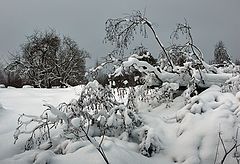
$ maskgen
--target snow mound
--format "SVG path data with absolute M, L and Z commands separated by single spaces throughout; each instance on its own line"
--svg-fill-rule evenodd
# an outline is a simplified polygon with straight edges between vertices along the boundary
M 25 85 L 21 88 L 35 88 L 33 86 L 29 85 Z
M 177 138 L 172 146 L 169 151 L 171 152 L 172 158 L 174 162 L 186 163 L 203 163 L 207 164 L 214 163 L 214 160 L 219 161 L 223 160 L 224 152 L 223 143 L 226 148 L 228 152 L 234 144 L 238 137 L 238 128 L 239 124 L 237 120 L 237 116 L 239 115 L 240 111 L 239 105 L 240 105 L 238 98 L 231 93 L 222 93 L 220 87 L 213 86 L 200 94 L 191 98 L 186 106 L 180 109 L 176 114 L 176 118 L 178 122 L 176 134 Z M 231 163 L 235 160 L 233 155 L 234 151 L 233 150 L 227 159 L 226 158 L 226 163 Z M 220 138 L 222 138 L 222 143 L 220 143 Z
M 139 113 L 137 115 L 123 105 L 119 105 L 107 111 L 99 110 L 96 118 L 100 126 L 105 124 L 108 130 L 102 143 L 102 147 L 110 163 L 143 163 L 155 164 L 157 163 L 172 164 L 176 163 L 183 164 L 208 164 L 219 163 L 223 160 L 225 153 L 223 143 L 227 151 L 231 150 L 235 143 L 239 144 L 239 133 L 238 133 L 240 109 L 240 91 L 235 93 L 223 92 L 221 87 L 213 86 L 200 94 L 193 97 L 183 95 L 176 98 L 171 101 L 171 105 L 168 109 L 164 103 L 153 109 L 147 103 L 143 105 L 138 102 Z M 13 163 L 21 163 L 25 164 L 34 163 L 49 163 L 53 164 L 72 163 L 79 163 L 79 161 L 86 164 L 95 163 L 104 164 L 104 161 L 96 148 L 98 145 L 90 143 L 89 141 L 81 139 L 61 138 L 65 126 L 70 125 L 77 129 L 83 122 L 80 118 L 74 117 L 67 120 L 65 114 L 54 106 L 49 104 L 54 102 L 63 100 L 62 96 L 70 98 L 76 89 L 75 88 L 49 90 L 43 89 L 5 89 L 0 92 L 1 101 L 0 108 L 0 112 L 6 109 L 11 109 L 11 114 L 1 117 L 0 122 L 0 145 L 6 145 L 0 148 L 0 163 L 6 164 Z M 30 113 L 33 109 L 38 110 L 33 113 L 39 114 L 43 111 L 41 96 L 51 98 L 44 105 L 48 107 L 49 120 L 62 119 L 65 124 L 61 125 L 51 133 L 52 138 L 50 147 L 47 141 L 41 144 L 35 149 L 23 152 L 26 138 L 24 134 L 14 146 L 12 136 L 17 123 L 11 120 L 17 120 L 19 112 Z M 86 95 L 87 91 L 92 98 L 96 92 L 103 89 L 96 81 L 91 83 L 87 86 L 90 90 L 80 90 L 76 94 Z M 232 163 L 236 163 L 236 156 L 239 152 L 233 149 L 226 158 L 224 163 L 228 164 Z M 91 135 L 98 132 L 90 132 L 97 127 L 89 126 L 89 134 L 95 143 L 101 143 L 102 136 Z M 173 83 L 164 83 L 164 86 L 173 90 L 178 88 L 179 86 Z M 119 99 L 128 99 L 125 97 L 121 97 L 118 92 L 123 92 L 122 89 L 115 93 Z M 68 103 L 73 106 L 79 102 L 75 99 Z M 105 99 L 107 98 L 99 94 L 98 98 Z M 141 121 L 141 126 L 138 126 L 138 121 Z M 124 130 L 118 131 L 123 126 Z M 134 92 L 139 92 L 138 88 Z M 111 129 L 114 133 L 110 134 Z M 156 97 L 161 95 L 155 94 Z M 83 103 L 87 102 L 83 99 Z M 92 100 L 89 104 L 93 104 Z M 130 91 L 123 91 L 127 93 Z
M 0 84 L 0 88 L 5 88 L 7 87 L 3 84 Z
M 6 110 L 0 102 L 0 113 L 4 111 L 6 111 Z
M 223 93 L 221 92 L 221 88 L 217 86 L 213 86 L 211 87 L 200 94 L 193 97 L 188 100 L 187 104 L 181 109 L 177 112 L 176 117 L 177 121 L 181 121 L 188 113 L 197 114 L 201 114 L 207 112 L 205 111 L 214 110 L 229 110 L 232 112 L 234 112 L 238 107 L 239 106 L 237 98 L 231 93 Z

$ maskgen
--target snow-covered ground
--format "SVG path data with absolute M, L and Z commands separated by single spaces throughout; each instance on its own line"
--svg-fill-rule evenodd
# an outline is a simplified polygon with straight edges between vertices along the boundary
M 174 99 L 166 109 L 166 103 L 152 110 L 145 104 L 139 104 L 139 113 L 144 122 L 144 128 L 147 128 L 149 133 L 156 136 L 160 139 L 161 148 L 160 152 L 148 158 L 139 153 L 139 145 L 135 143 L 126 141 L 113 137 L 105 137 L 102 146 L 107 157 L 110 163 L 115 164 L 130 164 L 135 163 L 146 164 L 144 163 L 153 164 L 159 163 L 168 164 L 178 163 L 187 164 L 210 164 L 219 163 L 224 157 L 224 146 L 227 152 L 232 148 L 234 144 L 238 145 L 239 141 L 238 132 L 239 122 L 237 117 L 240 112 L 240 92 L 235 95 L 228 93 L 221 93 L 219 87 L 213 86 L 199 95 L 187 100 L 181 96 Z M 24 146 L 26 138 L 24 135 L 20 136 L 19 140 L 15 145 L 13 135 L 17 125 L 17 118 L 23 113 L 34 115 L 39 115 L 47 108 L 42 105 L 48 103 L 56 106 L 62 102 L 68 102 L 73 98 L 78 98 L 80 93 L 81 87 L 75 87 L 63 89 L 46 89 L 24 88 L 20 89 L 12 88 L 0 88 L 0 164 L 6 164 L 16 163 L 27 164 L 35 163 L 38 164 L 47 163 L 56 164 L 75 163 L 94 164 L 104 164 L 105 162 L 94 146 L 87 141 L 66 141 L 66 147 L 64 147 L 65 155 L 56 154 L 49 150 L 44 151 L 40 149 L 36 149 L 24 152 Z M 235 147 L 229 154 L 224 162 L 228 164 L 237 163 L 240 154 Z M 96 138 L 97 141 L 102 139 Z

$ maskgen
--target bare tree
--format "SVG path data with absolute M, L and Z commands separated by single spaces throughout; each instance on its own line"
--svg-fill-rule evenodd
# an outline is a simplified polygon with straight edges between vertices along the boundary
M 90 56 L 87 51 L 79 49 L 77 43 L 70 38 L 66 37 L 61 38 L 54 30 L 46 31 L 45 32 L 35 31 L 33 35 L 27 37 L 27 41 L 21 47 L 21 51 L 19 55 L 15 55 L 12 61 L 6 69 L 18 72 L 20 76 L 32 85 L 40 87 L 45 87 L 49 88 L 53 85 L 61 85 L 61 86 L 69 84 L 71 85 L 75 85 L 82 82 L 85 70 L 85 59 Z
M 80 83 L 78 82 L 85 83 L 85 76 L 84 78 L 85 72 L 85 59 L 89 57 L 89 53 L 85 50 L 83 49 L 79 49 L 77 43 L 70 38 L 68 37 L 64 37 L 62 41 L 62 45 L 61 45 L 59 53 L 58 52 L 56 63 L 55 62 L 56 70 L 57 74 L 55 74 L 55 78 L 59 78 L 60 76 L 60 83 L 63 84 L 68 84 L 75 85 Z
M 147 32 L 146 28 L 148 27 L 151 31 L 160 48 L 163 52 L 165 56 L 167 59 L 169 65 L 173 68 L 173 64 L 171 59 L 166 51 L 164 46 L 157 35 L 155 30 L 151 22 L 139 11 L 135 11 L 130 15 L 128 15 L 122 18 L 110 19 L 107 20 L 105 24 L 106 24 L 106 34 L 105 41 L 108 42 L 108 41 L 115 45 L 116 49 L 118 49 L 120 53 L 123 53 L 126 48 L 130 45 L 132 40 L 134 40 L 134 39 L 138 29 L 139 33 L 145 37 L 147 36 Z
M 183 61 L 193 57 L 198 61 L 194 61 L 202 65 L 200 66 L 204 66 L 205 63 L 204 62 L 203 55 L 201 51 L 194 43 L 194 41 L 191 32 L 191 27 L 185 19 L 185 23 L 178 23 L 176 28 L 173 32 L 170 37 L 172 40 L 172 44 L 169 48 L 173 55 L 174 56 L 175 54 L 175 58 L 182 58 L 179 60 L 183 60 Z M 178 40 L 181 34 L 186 36 L 186 40 L 184 44 L 180 45 L 176 45 L 174 42 L 174 40 Z M 181 65 L 183 63 L 175 60 L 177 63 Z

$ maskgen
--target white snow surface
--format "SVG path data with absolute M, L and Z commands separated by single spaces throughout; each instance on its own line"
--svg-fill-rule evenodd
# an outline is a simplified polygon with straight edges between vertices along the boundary
M 234 143 L 233 137 L 239 139 L 237 131 L 239 124 L 238 116 L 240 113 L 240 91 L 235 95 L 228 93 L 221 93 L 220 88 L 216 86 L 213 86 L 197 96 L 187 99 L 183 96 L 179 96 L 170 103 L 170 107 L 166 108 L 166 104 L 150 110 L 146 110 L 146 105 L 139 105 L 139 112 L 145 124 L 142 128 L 148 130 L 149 133 L 146 145 L 157 141 L 162 147 L 158 153 L 149 158 L 144 156 L 139 153 L 139 147 L 137 143 L 129 142 L 124 139 L 120 140 L 127 137 L 121 136 L 119 138 L 109 137 L 105 137 L 102 146 L 105 153 L 108 159 L 111 164 L 130 164 L 134 163 L 145 164 L 154 164 L 158 163 L 169 164 L 213 164 L 216 159 L 216 164 L 222 160 L 224 153 L 223 147 L 219 141 L 219 133 L 228 151 Z M 14 88 L 0 88 L 0 164 L 13 164 L 17 163 L 26 164 L 47 164 L 73 164 L 77 163 L 92 164 L 104 164 L 105 162 L 94 146 L 88 141 L 72 141 L 66 140 L 57 147 L 62 150 L 63 154 L 55 154 L 53 150 L 48 150 L 36 149 L 24 152 L 25 138 L 23 134 L 15 145 L 13 136 L 17 123 L 18 115 L 24 113 L 34 115 L 40 115 L 47 107 L 51 108 L 53 114 L 63 119 L 65 116 L 60 113 L 57 113 L 53 107 L 63 102 L 70 102 L 74 97 L 76 100 L 81 92 L 81 87 L 76 87 L 61 89 L 46 89 L 24 88 L 20 89 Z M 225 164 L 229 164 L 236 163 L 236 159 L 233 158 L 234 150 L 225 159 Z M 116 123 L 114 113 L 108 120 L 107 124 L 111 125 Z M 80 120 L 76 119 L 71 122 L 75 127 L 78 127 Z M 126 124 L 131 124 L 130 120 L 126 118 Z M 96 142 L 102 139 L 97 137 Z M 127 115 L 127 111 L 123 115 Z

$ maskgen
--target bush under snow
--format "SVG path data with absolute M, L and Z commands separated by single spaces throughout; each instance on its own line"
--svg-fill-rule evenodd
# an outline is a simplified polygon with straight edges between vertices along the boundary
M 162 84 L 162 87 L 151 89 L 146 85 L 122 89 L 112 89 L 107 86 L 104 87 L 96 81 L 90 82 L 86 85 L 77 93 L 79 97 L 77 99 L 73 99 L 68 103 L 62 103 L 57 106 L 44 102 L 45 109 L 40 115 L 22 114 L 18 119 L 18 126 L 14 134 L 14 138 L 19 149 L 18 154 L 13 158 L 5 159 L 1 162 L 6 163 L 20 161 L 24 163 L 56 163 L 69 159 L 63 157 L 75 156 L 87 163 L 92 160 L 77 156 L 81 152 L 87 157 L 93 155 L 98 157 L 99 164 L 105 161 L 100 157 L 107 158 L 111 164 L 116 159 L 114 151 L 120 151 L 122 155 L 127 152 L 134 156 L 133 161 L 129 156 L 125 161 L 123 157 L 118 157 L 126 163 L 138 162 L 147 163 L 154 163 L 162 161 L 167 164 L 174 163 L 180 163 L 184 164 L 193 163 L 202 163 L 206 164 L 219 163 L 235 163 L 239 158 L 238 153 L 239 139 L 239 124 L 240 106 L 239 75 L 236 76 L 228 79 L 225 84 L 221 87 L 214 85 L 199 94 L 196 91 L 196 83 L 194 83 L 185 90 L 182 95 L 175 98 L 174 94 L 179 88 L 179 83 L 172 83 L 166 82 Z M 148 160 L 141 156 L 137 155 L 137 152 L 148 157 L 155 156 Z M 33 89 L 25 90 L 22 92 L 29 92 Z M 10 93 L 16 90 L 8 89 Z M 0 105 L 0 110 L 4 108 Z

